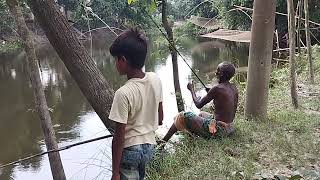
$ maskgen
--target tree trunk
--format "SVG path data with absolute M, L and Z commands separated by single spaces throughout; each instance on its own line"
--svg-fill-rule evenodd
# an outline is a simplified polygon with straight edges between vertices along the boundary
M 309 18 L 309 5 L 308 0 L 304 0 L 304 4 L 305 18 L 305 24 L 306 42 L 307 50 L 309 66 L 309 79 L 311 84 L 314 84 L 314 68 L 312 56 L 312 52 L 311 41 L 310 35 Z
M 97 113 L 106 127 L 112 132 L 114 125 L 108 118 L 108 115 L 112 104 L 114 92 L 97 67 L 95 63 L 77 37 L 73 32 L 66 18 L 59 10 L 53 0 L 28 0 L 29 5 L 36 18 L 46 34 L 50 42 L 57 52 L 59 56 L 66 66 L 73 78 L 74 78 L 80 89 L 93 108 Z
M 298 5 L 299 3 L 298 13 L 297 11 L 298 16 L 297 29 L 297 43 L 299 56 L 299 60 L 301 57 L 301 42 L 300 44 L 301 36 L 301 25 L 302 11 L 303 5 L 301 0 L 299 0 Z
M 18 32 L 23 41 L 25 50 L 27 55 L 27 61 L 30 78 L 34 93 L 35 107 L 39 115 L 40 120 L 44 135 L 45 139 L 45 143 L 48 150 L 58 149 L 58 147 L 55 136 L 54 130 L 52 126 L 51 118 L 49 113 L 44 91 L 41 81 L 40 76 L 38 62 L 35 52 L 33 38 L 31 33 L 27 27 L 20 7 L 17 0 L 6 0 L 11 13 L 14 18 L 18 28 Z M 64 180 L 66 179 L 64 171 L 59 152 L 57 152 L 48 154 L 50 163 L 51 171 L 52 171 L 53 179 L 58 180 Z
M 296 80 L 296 65 L 295 56 L 296 42 L 296 38 L 295 34 L 296 34 L 295 20 L 295 16 L 293 0 L 287 0 L 288 16 L 288 23 L 289 39 L 290 57 L 289 55 L 290 67 L 290 71 L 291 89 L 291 93 L 292 103 L 295 109 L 299 108 L 298 107 L 297 85 Z
M 270 76 L 272 55 L 273 41 L 275 22 L 276 0 L 254 0 L 254 6 L 253 19 L 251 33 L 252 33 L 250 46 L 249 61 L 249 65 L 247 82 L 246 93 L 246 102 L 245 113 L 247 118 L 266 118 L 267 114 L 268 93 L 269 87 Z
M 178 61 L 178 57 L 175 45 L 172 29 L 169 24 L 167 18 L 167 2 L 166 0 L 162 0 L 162 22 L 167 34 L 170 41 L 169 46 L 169 48 L 171 52 L 173 69 L 174 86 L 175 90 L 177 104 L 178 110 L 179 112 L 184 111 L 184 104 L 180 86 L 179 78 Z

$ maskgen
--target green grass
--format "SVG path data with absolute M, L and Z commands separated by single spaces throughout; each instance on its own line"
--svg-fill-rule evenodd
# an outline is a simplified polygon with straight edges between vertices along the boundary
M 295 111 L 285 110 L 283 111 L 273 112 L 269 114 L 270 119 L 263 121 L 247 121 L 240 117 L 237 120 L 237 131 L 235 135 L 229 138 L 210 140 L 205 140 L 201 138 L 184 137 L 179 144 L 174 145 L 175 153 L 167 153 L 161 156 L 159 154 L 148 172 L 149 179 L 224 179 L 228 178 L 233 179 L 251 179 L 255 174 L 266 170 L 275 176 L 277 169 L 284 172 L 297 170 L 302 167 L 309 168 L 313 166 L 320 167 L 320 144 L 318 131 L 320 127 L 320 116 L 308 115 L 300 111 Z
M 269 95 L 268 120 L 246 120 L 243 115 L 244 103 L 244 85 L 240 86 L 241 97 L 239 110 L 236 120 L 236 133 L 232 137 L 221 139 L 207 140 L 196 137 L 183 136 L 182 140 L 174 144 L 165 152 L 158 153 L 148 169 L 147 174 L 148 179 L 236 179 L 260 179 L 267 178 L 271 179 L 276 177 L 287 179 L 297 174 L 301 175 L 306 179 L 320 179 L 320 114 L 313 112 L 320 109 L 320 96 L 313 96 L 309 97 L 301 96 L 299 98 L 300 105 L 303 107 L 296 111 L 292 108 L 290 96 L 290 88 L 288 78 L 289 70 L 285 68 L 273 70 L 272 77 L 275 83 L 274 87 L 270 89 Z M 307 80 L 307 74 L 305 68 L 299 75 L 299 84 L 303 84 L 308 91 L 313 91 L 320 92 L 319 86 L 320 82 L 319 76 L 320 58 L 316 58 L 316 72 L 317 78 L 315 83 L 319 85 L 308 85 Z M 305 110 L 307 109 L 313 110 L 312 112 Z M 320 57 L 320 52 L 317 56 Z

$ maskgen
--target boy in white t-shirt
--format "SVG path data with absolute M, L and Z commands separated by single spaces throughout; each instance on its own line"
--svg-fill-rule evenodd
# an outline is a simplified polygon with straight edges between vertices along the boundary
M 115 131 L 112 143 L 112 180 L 123 179 L 144 179 L 146 165 L 153 156 L 154 148 L 156 143 L 155 138 L 155 132 L 159 125 L 162 125 L 163 116 L 162 103 L 162 87 L 160 79 L 155 74 L 150 72 L 145 73 L 141 70 L 145 62 L 147 51 L 147 41 L 145 35 L 136 28 L 130 29 L 122 33 L 114 42 L 110 48 L 110 54 L 116 58 L 116 67 L 120 75 L 126 75 L 128 80 L 123 86 L 116 91 L 109 117 L 113 121 L 116 123 Z

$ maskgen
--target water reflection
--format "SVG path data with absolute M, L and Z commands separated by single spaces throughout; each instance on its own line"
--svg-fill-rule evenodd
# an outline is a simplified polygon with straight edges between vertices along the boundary
M 0 94 L 1 98 L 0 105 L 0 165 L 33 154 L 45 151 L 42 132 L 37 115 L 34 111 L 33 96 L 25 61 L 25 54 L 23 52 L 10 56 L 0 58 Z M 85 99 L 74 81 L 51 47 L 45 47 L 36 51 L 40 61 L 42 83 L 43 83 L 49 107 L 53 110 L 51 114 L 58 141 L 60 146 L 103 135 L 108 134 L 98 116 L 93 112 L 91 107 Z M 178 44 L 182 54 L 193 68 L 199 70 L 198 74 L 206 83 L 210 83 L 213 77 L 210 73 L 215 70 L 217 64 L 222 61 L 236 59 L 239 65 L 246 66 L 248 47 L 244 45 L 226 43 L 219 41 L 200 41 L 184 37 Z M 61 155 L 68 179 L 106 179 L 110 174 L 110 140 L 105 140 L 64 151 Z M 165 125 L 158 130 L 158 134 L 164 134 L 172 122 L 173 116 L 177 113 L 174 93 L 171 58 L 166 46 L 156 46 L 151 44 L 151 50 L 148 54 L 148 59 L 146 63 L 146 71 L 155 71 L 162 80 L 164 93 L 164 101 Z M 51 175 L 47 155 L 15 166 L 6 168 L 0 172 L 0 179 L 48 179 Z M 108 52 L 108 46 L 110 37 L 94 36 L 93 57 L 99 69 L 114 88 L 119 88 L 125 81 L 125 77 L 119 77 L 114 65 L 114 60 Z M 192 110 L 196 111 L 186 86 L 189 80 L 193 78 L 189 68 L 179 56 L 179 73 L 182 92 L 187 110 Z M 205 94 L 204 90 L 198 93 Z
M 247 44 L 229 42 L 217 41 L 211 41 L 207 42 L 202 42 L 195 46 L 192 50 L 192 57 L 194 60 L 194 68 L 197 69 L 201 77 L 206 77 L 207 82 L 214 78 L 217 65 L 221 62 L 226 61 L 234 63 L 238 67 L 242 67 L 247 66 L 248 53 L 248 48 L 249 48 Z

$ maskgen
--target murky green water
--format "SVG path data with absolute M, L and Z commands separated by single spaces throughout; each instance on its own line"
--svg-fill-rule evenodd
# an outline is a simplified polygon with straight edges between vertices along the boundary
M 0 58 L 0 164 L 4 164 L 33 154 L 42 152 L 46 150 L 39 120 L 33 106 L 33 95 L 25 61 L 25 54 L 23 52 L 10 56 Z M 85 99 L 66 69 L 52 49 L 47 46 L 38 50 L 38 56 L 40 60 L 42 81 L 49 106 L 52 110 L 51 114 L 59 146 L 61 146 L 108 134 L 100 120 Z M 248 57 L 248 46 L 243 44 L 226 43 L 219 41 L 201 41 L 188 38 L 180 38 L 179 49 L 188 62 L 205 82 L 209 84 L 214 75 L 217 64 L 225 60 L 234 62 L 242 66 L 246 66 Z M 80 146 L 61 152 L 62 159 L 67 179 L 108 179 L 111 172 L 111 140 L 109 139 Z M 154 43 L 146 65 L 146 71 L 155 71 L 163 82 L 165 124 L 157 130 L 160 135 L 165 133 L 177 111 L 174 94 L 171 59 L 166 47 L 157 47 Z M 29 179 L 36 180 L 52 179 L 47 155 L 0 170 L 0 180 L 10 179 L 23 180 Z M 126 80 L 120 77 L 116 71 L 113 60 L 108 54 L 108 41 L 94 42 L 93 56 L 99 68 L 107 79 L 112 83 L 114 89 L 119 88 Z M 180 80 L 182 92 L 187 110 L 196 110 L 186 88 L 188 81 L 193 78 L 190 70 L 184 62 L 179 57 Z M 198 93 L 205 94 L 204 90 Z M 200 83 L 196 86 L 200 89 Z

